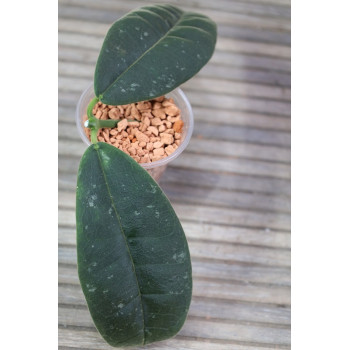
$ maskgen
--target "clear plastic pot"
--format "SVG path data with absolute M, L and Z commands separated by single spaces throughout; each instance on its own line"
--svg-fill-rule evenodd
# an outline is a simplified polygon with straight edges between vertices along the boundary
M 172 98 L 177 106 L 181 111 L 181 117 L 184 123 L 181 142 L 178 148 L 169 156 L 163 159 L 154 162 L 146 163 L 140 163 L 141 166 L 148 171 L 153 178 L 158 182 L 161 176 L 165 170 L 169 162 L 170 162 L 179 156 L 187 146 L 192 135 L 194 123 L 192 108 L 187 98 L 181 89 L 178 88 L 165 95 L 169 98 Z M 91 144 L 84 131 L 84 115 L 86 115 L 86 110 L 89 103 L 95 96 L 92 82 L 82 94 L 77 105 L 75 118 L 79 134 L 84 143 L 88 146 Z

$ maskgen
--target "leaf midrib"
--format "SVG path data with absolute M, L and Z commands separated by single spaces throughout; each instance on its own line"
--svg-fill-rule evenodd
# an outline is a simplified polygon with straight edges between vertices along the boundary
M 110 197 L 111 203 L 118 221 L 122 235 L 124 239 L 125 243 L 129 256 L 132 266 L 139 294 L 141 307 L 143 326 L 143 338 L 142 343 L 144 346 L 145 342 L 145 322 L 143 306 L 142 301 L 142 296 L 136 272 L 135 264 L 132 257 L 129 246 L 127 242 L 126 236 L 123 228 L 121 224 L 121 220 L 115 205 L 110 189 L 107 179 L 107 177 L 103 167 L 103 163 L 101 157 L 99 153 L 99 148 L 96 148 L 96 144 L 94 148 L 95 149 L 97 154 L 101 169 L 105 182 L 109 197 Z
M 169 30 L 156 42 L 149 48 L 138 58 L 123 72 L 106 88 L 102 94 L 99 95 L 99 100 L 101 101 L 103 97 L 103 94 L 104 94 L 126 73 L 134 66 L 149 52 L 157 45 L 163 40 L 165 39 L 169 32 L 171 32 L 174 28 L 176 26 L 186 13 L 184 12 Z

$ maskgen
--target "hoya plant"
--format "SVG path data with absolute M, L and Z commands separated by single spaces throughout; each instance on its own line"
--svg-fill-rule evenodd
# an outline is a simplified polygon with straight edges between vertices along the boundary
M 78 175 L 76 197 L 77 252 L 79 280 L 93 321 L 103 338 L 111 345 L 116 347 L 142 345 L 172 337 L 180 330 L 186 319 L 192 295 L 192 280 L 190 254 L 183 229 L 168 199 L 153 178 L 131 157 L 115 147 L 103 142 L 97 142 L 97 135 L 100 128 L 116 127 L 119 120 L 98 120 L 91 111 L 98 101 L 110 105 L 122 105 L 152 99 L 168 93 L 197 73 L 208 61 L 213 53 L 216 41 L 216 24 L 207 17 L 197 13 L 185 12 L 171 5 L 144 6 L 127 14 L 112 25 L 106 36 L 97 61 L 94 78 L 94 89 L 95 95 L 87 109 L 88 121 L 84 124 L 90 129 L 92 143 L 85 152 L 81 160 Z

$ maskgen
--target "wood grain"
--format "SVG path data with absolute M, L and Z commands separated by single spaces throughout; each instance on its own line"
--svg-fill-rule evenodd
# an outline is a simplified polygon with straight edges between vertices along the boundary
M 215 53 L 207 65 L 195 77 L 181 86 L 191 103 L 195 118 L 195 126 L 191 142 L 181 156 L 169 164 L 160 182 L 161 187 L 172 203 L 187 236 L 192 259 L 193 281 L 193 297 L 188 317 L 180 333 L 174 338 L 146 346 L 141 349 L 194 350 L 257 350 L 290 349 L 291 286 L 290 180 L 291 174 L 290 135 L 291 127 L 290 0 L 211 0 L 168 1 L 186 10 L 199 12 L 210 16 L 218 24 L 218 39 Z M 79 161 L 86 147 L 81 140 L 75 125 L 75 108 L 81 93 L 93 79 L 95 65 L 104 36 L 112 22 L 134 8 L 149 4 L 141 0 L 119 1 L 59 0 L 58 39 L 58 124 L 58 299 L 59 349 L 111 350 L 96 331 L 88 311 L 78 280 L 76 260 L 75 214 L 75 190 Z

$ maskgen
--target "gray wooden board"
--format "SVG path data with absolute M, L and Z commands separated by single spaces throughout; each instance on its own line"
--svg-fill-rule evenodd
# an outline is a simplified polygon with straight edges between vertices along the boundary
M 127 12 L 137 7 L 145 5 L 145 2 L 139 1 L 117 2 L 113 2 L 106 0 L 101 0 L 97 3 L 90 0 L 61 0 L 59 3 L 59 16 L 64 18 L 66 17 L 111 23 Z M 232 11 L 225 11 L 226 7 L 223 5 L 214 9 L 209 9 L 196 5 L 192 7 L 187 5 L 187 2 L 183 1 L 181 3 L 177 2 L 173 2 L 174 5 L 181 6 L 184 10 L 200 12 L 211 17 L 217 24 L 230 24 L 234 23 L 245 26 L 252 27 L 259 27 L 263 29 L 270 29 L 290 31 L 290 20 L 288 17 L 272 16 L 260 16 Z
M 179 158 L 170 163 L 159 183 L 172 203 L 185 231 L 191 252 L 194 283 L 193 298 L 186 323 L 178 335 L 169 340 L 149 345 L 144 349 L 192 350 L 261 350 L 290 348 L 290 261 L 290 128 L 290 0 L 208 1 L 168 1 L 186 10 L 198 11 L 211 17 L 218 23 L 218 38 L 216 50 L 209 63 L 192 79 L 182 86 L 192 105 L 195 117 L 195 129 L 189 146 Z M 81 93 L 93 79 L 94 68 L 103 38 L 111 23 L 131 9 L 149 4 L 145 1 L 131 0 L 127 2 L 80 0 L 59 0 L 58 43 L 59 74 L 58 185 L 58 253 L 59 349 L 112 349 L 98 334 L 89 315 L 77 276 L 75 230 L 75 189 L 78 164 L 86 147 L 80 139 L 74 121 L 75 107 Z

